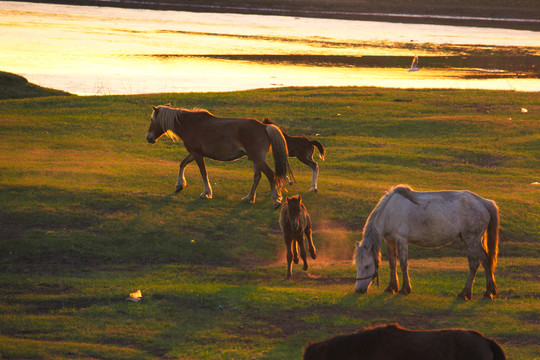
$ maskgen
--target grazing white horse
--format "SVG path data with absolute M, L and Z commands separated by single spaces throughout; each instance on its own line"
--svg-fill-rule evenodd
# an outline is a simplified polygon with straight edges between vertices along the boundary
M 408 273 L 408 243 L 426 247 L 440 247 L 459 239 L 464 242 L 469 264 L 469 272 L 465 286 L 458 297 L 471 300 L 473 283 L 480 262 L 484 268 L 486 275 L 486 292 L 484 296 L 491 298 L 498 293 L 494 277 L 498 251 L 498 241 L 499 215 L 497 206 L 494 201 L 483 198 L 469 191 L 416 192 L 407 186 L 399 185 L 383 196 L 368 218 L 364 230 L 362 243 L 356 242 L 355 260 L 357 271 L 355 290 L 360 293 L 366 293 L 373 279 L 378 278 L 378 269 L 380 262 L 380 240 L 384 238 L 388 254 L 390 269 L 390 281 L 386 291 L 393 293 L 398 290 L 398 282 L 396 264 L 398 253 L 403 277 L 403 283 L 400 293 L 407 295 L 412 291 Z M 484 233 L 487 233 L 487 241 L 484 242 Z

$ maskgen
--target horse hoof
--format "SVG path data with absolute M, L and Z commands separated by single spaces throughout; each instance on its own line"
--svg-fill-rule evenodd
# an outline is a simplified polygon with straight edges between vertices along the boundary
M 183 186 L 176 186 L 175 193 L 178 193 L 182 191 L 183 190 Z
M 308 265 L 304 265 L 303 268 L 304 271 L 307 271 L 308 269 Z
M 468 296 L 463 293 L 461 293 L 457 295 L 456 299 L 461 300 L 462 300 L 466 301 L 471 300 L 471 296 L 470 295 Z
M 398 290 L 391 287 L 387 287 L 385 290 L 385 292 L 392 294 L 395 294 L 397 291 Z
M 317 257 L 316 253 L 311 253 L 311 257 L 312 259 L 316 259 Z
M 203 193 L 198 197 L 201 199 L 211 199 L 212 197 L 212 195 Z
M 242 201 L 242 202 L 247 203 L 254 203 L 255 201 L 255 199 L 253 198 L 249 198 L 251 197 L 247 196 L 243 198 Z
M 312 188 L 308 191 L 317 193 L 318 191 L 318 189 L 316 188 Z
M 486 292 L 483 297 L 485 299 L 491 300 L 495 297 L 494 296 L 492 293 L 488 292 Z
M 410 294 L 410 292 L 412 291 L 408 290 L 402 288 L 398 293 L 401 295 L 405 295 L 405 296 Z
M 300 263 L 299 262 L 299 259 L 297 258 L 292 260 L 294 261 L 293 262 L 296 264 Z

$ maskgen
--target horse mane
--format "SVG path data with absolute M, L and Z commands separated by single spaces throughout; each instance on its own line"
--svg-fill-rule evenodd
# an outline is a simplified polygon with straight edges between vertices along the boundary
M 262 122 L 265 124 L 269 124 L 276 125 L 276 126 L 278 125 L 267 117 L 264 117 Z
M 163 130 L 165 135 L 174 141 L 178 140 L 179 138 L 177 126 L 181 128 L 180 119 L 184 113 L 191 113 L 195 114 L 200 113 L 211 116 L 214 116 L 207 110 L 198 108 L 194 108 L 190 110 L 179 108 L 174 108 L 170 106 L 161 105 L 155 108 L 154 111 L 156 115 L 155 119 L 159 124 Z
M 378 217 L 382 212 L 386 206 L 390 198 L 396 193 L 397 193 L 416 203 L 411 194 L 412 190 L 408 185 L 399 185 L 392 188 L 381 198 L 376 206 L 369 216 L 364 227 L 362 245 L 371 246 L 371 250 L 378 266 L 379 266 L 381 259 L 380 244 L 381 236 L 375 227 L 375 224 Z

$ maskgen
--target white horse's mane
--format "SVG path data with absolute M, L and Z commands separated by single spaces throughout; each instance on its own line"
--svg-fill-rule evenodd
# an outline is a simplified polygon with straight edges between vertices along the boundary
M 413 190 L 407 185 L 399 185 L 392 188 L 381 198 L 376 206 L 369 216 L 363 230 L 363 235 L 362 246 L 366 248 L 370 248 L 378 264 L 380 261 L 380 244 L 382 236 L 376 228 L 377 218 L 382 213 L 391 197 L 396 193 L 406 196 L 403 194 L 409 194 Z

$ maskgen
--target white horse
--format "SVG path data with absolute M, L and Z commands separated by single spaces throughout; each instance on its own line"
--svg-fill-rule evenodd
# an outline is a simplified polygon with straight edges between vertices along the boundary
M 465 244 L 469 265 L 469 272 L 465 286 L 458 297 L 471 300 L 473 283 L 480 261 L 485 270 L 486 276 L 486 292 L 484 296 L 491 298 L 498 293 L 494 277 L 498 251 L 498 241 L 499 215 L 496 203 L 468 191 L 417 192 L 407 186 L 399 185 L 383 196 L 369 217 L 364 228 L 362 243 L 356 242 L 355 262 L 357 269 L 355 290 L 360 293 L 366 293 L 373 279 L 378 278 L 378 269 L 380 262 L 380 240 L 384 238 L 388 254 L 390 269 L 390 281 L 386 291 L 392 293 L 398 291 L 398 282 L 396 264 L 398 252 L 403 278 L 403 283 L 400 293 L 409 295 L 411 288 L 408 272 L 408 242 L 425 247 L 439 247 L 460 239 Z M 484 242 L 484 233 L 487 233 L 487 241 Z

